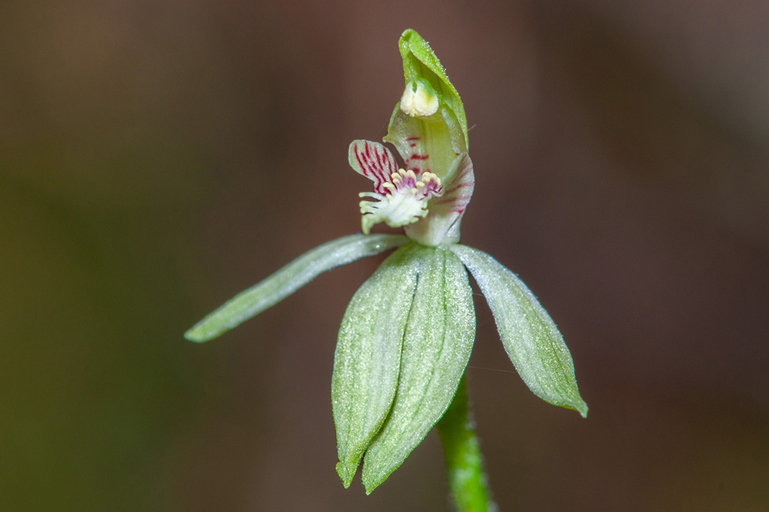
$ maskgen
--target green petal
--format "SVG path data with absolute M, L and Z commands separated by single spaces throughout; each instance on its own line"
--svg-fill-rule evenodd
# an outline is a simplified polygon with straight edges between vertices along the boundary
M 419 278 L 404 338 L 397 392 L 390 412 L 380 431 L 371 443 L 366 453 L 362 474 L 363 482 L 368 493 L 385 481 L 390 474 L 401 465 L 416 446 L 420 443 L 449 407 L 469 360 L 475 336 L 475 314 L 468 274 L 460 260 L 449 250 L 441 248 L 421 248 L 411 256 L 420 261 Z
M 281 301 L 322 273 L 338 266 L 350 263 L 363 257 L 375 255 L 387 250 L 403 245 L 408 242 L 408 238 L 398 235 L 367 235 L 356 234 L 331 241 L 316 248 L 301 256 L 261 282 L 238 295 L 210 314 L 185 333 L 186 339 L 197 342 L 204 342 L 214 338 Z
M 410 257 L 415 246 L 411 245 L 396 250 L 358 290 L 351 301 L 344 316 L 336 349 L 332 382 L 332 407 L 336 427 L 339 461 L 337 471 L 345 486 L 350 485 L 365 450 L 381 426 L 390 409 L 397 386 L 403 338 L 417 283 L 418 261 Z
M 486 253 L 466 246 L 456 245 L 451 247 L 470 271 L 487 299 L 505 348 L 517 371 L 533 393 L 551 404 L 577 410 L 583 417 L 587 416 L 588 407 L 579 394 L 571 355 L 555 324 L 533 294 L 519 278 Z
M 456 151 L 456 153 L 467 152 L 469 144 L 467 123 L 463 105 L 458 93 L 448 77 L 442 65 L 428 43 L 413 29 L 408 29 L 402 35 L 399 41 L 400 52 L 402 56 L 405 80 L 407 84 L 420 79 L 427 80 L 440 98 L 442 104 L 447 106 L 450 111 L 449 115 L 442 113 L 443 117 L 450 116 L 458 123 L 464 137 L 463 148 Z M 446 119 L 449 124 L 455 121 Z

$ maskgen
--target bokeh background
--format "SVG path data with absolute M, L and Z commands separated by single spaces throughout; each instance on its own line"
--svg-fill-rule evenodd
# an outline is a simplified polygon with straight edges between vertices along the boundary
M 493 489 L 502 511 L 769 511 L 769 3 L 758 0 L 520 0 L 355 2 L 164 0 L 4 1 L 0 5 L 0 466 L 0 511 L 443 511 L 449 508 L 440 445 L 433 433 L 384 485 L 367 498 L 358 481 L 345 491 L 335 473 L 335 444 L 329 393 L 335 336 L 347 301 L 382 258 L 369 259 L 325 274 L 285 302 L 208 345 L 184 341 L 181 333 L 220 303 L 321 242 L 358 231 L 357 193 L 369 186 L 345 162 L 352 138 L 380 139 L 403 86 L 397 38 L 412 26 L 431 42 L 465 101 L 478 186 L 463 225 L 463 242 L 493 254 L 527 281 L 560 326 L 574 356 L 581 392 L 591 407 L 589 418 L 547 405 L 528 392 L 504 354 L 484 299 L 477 295 L 478 336 L 468 375 Z

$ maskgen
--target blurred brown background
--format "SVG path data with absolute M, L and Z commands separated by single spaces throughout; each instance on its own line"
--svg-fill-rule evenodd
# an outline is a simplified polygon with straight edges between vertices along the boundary
M 431 42 L 465 101 L 478 186 L 463 226 L 463 242 L 491 253 L 525 279 L 559 324 L 574 356 L 581 391 L 591 408 L 588 420 L 540 401 L 525 388 L 504 354 L 485 302 L 477 296 L 479 330 L 469 379 L 492 486 L 502 511 L 766 511 L 769 506 L 769 3 L 756 0 L 405 1 L 379 2 L 104 0 L 30 2 L 9 0 L 0 3 L 0 468 L 0 511 L 442 511 L 448 509 L 439 441 L 432 434 L 384 485 L 367 498 L 358 482 L 345 491 L 337 477 L 329 388 L 335 338 L 345 305 L 379 260 L 373 258 L 326 274 L 278 306 L 209 345 L 184 341 L 183 331 L 226 299 L 323 241 L 359 231 L 358 193 L 370 186 L 345 163 L 352 138 L 380 139 L 403 86 L 397 38 L 412 26 Z

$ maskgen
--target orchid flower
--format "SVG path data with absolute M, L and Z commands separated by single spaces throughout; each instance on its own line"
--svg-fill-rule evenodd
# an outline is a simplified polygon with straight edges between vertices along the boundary
M 509 270 L 484 252 L 459 244 L 461 221 L 474 191 L 475 177 L 468 149 L 468 128 L 461 99 L 429 45 L 414 30 L 406 30 L 400 40 L 406 86 L 392 114 L 384 141 L 394 146 L 404 165 L 400 164 L 384 144 L 363 140 L 352 141 L 348 152 L 350 167 L 373 182 L 373 191 L 361 192 L 362 233 L 337 239 L 315 248 L 253 287 L 241 293 L 202 320 L 184 335 L 196 342 L 208 341 L 282 300 L 321 273 L 354 260 L 397 248 L 354 295 L 344 315 L 335 354 L 331 393 L 339 459 L 336 470 L 347 488 L 363 462 L 362 481 L 369 494 L 400 466 L 433 427 L 437 427 L 445 448 L 450 484 L 458 510 L 494 510 L 473 425 L 469 418 L 464 376 L 475 337 L 475 313 L 468 269 L 491 307 L 504 348 L 523 380 L 536 395 L 552 404 L 576 410 L 586 417 L 588 407 L 579 395 L 571 355 L 552 319 L 523 282 Z M 379 223 L 404 229 L 405 235 L 371 234 L 372 227 Z
M 409 137 L 407 149 L 402 155 L 409 170 L 399 169 L 390 151 L 383 145 L 375 142 L 356 140 L 350 145 L 349 154 L 350 165 L 358 172 L 374 182 L 374 192 L 361 192 L 360 197 L 375 199 L 360 202 L 363 234 L 368 234 L 373 225 L 382 221 L 392 227 L 405 227 L 409 237 L 425 245 L 433 246 L 459 239 L 459 224 L 463 213 L 472 196 L 474 181 L 472 162 L 466 153 L 456 156 L 449 169 L 436 169 L 428 167 L 430 156 L 419 150 L 421 137 Z

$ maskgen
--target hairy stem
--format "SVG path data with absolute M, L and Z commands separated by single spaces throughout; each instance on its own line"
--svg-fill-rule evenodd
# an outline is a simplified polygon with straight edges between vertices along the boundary
M 438 431 L 444 450 L 450 490 L 453 497 L 457 512 L 496 512 L 497 508 L 491 497 L 474 423 L 469 407 L 466 380 L 466 375 L 461 378 L 459 387 L 451 405 L 437 425 Z

